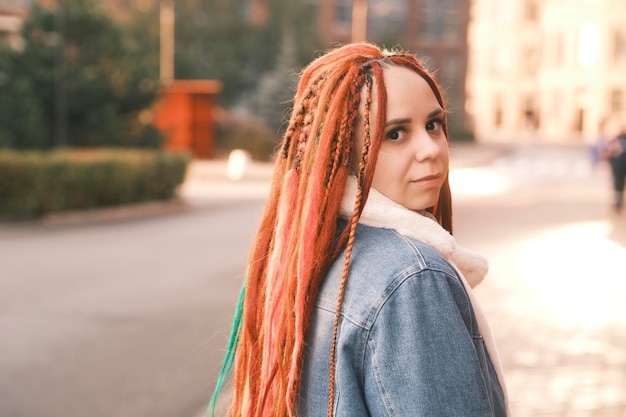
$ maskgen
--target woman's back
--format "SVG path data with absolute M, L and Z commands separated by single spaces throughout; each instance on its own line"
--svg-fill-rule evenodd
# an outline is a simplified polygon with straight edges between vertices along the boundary
M 353 250 L 349 279 L 345 291 L 338 334 L 335 379 L 335 415 L 366 416 L 505 416 L 504 398 L 492 363 L 485 349 L 467 292 L 456 270 L 435 250 L 424 243 L 402 235 L 394 230 L 371 227 L 359 224 Z M 342 264 L 340 256 L 328 273 L 315 304 L 311 327 L 307 340 L 299 402 L 299 416 L 326 416 L 329 378 L 329 361 L 337 295 L 340 287 Z

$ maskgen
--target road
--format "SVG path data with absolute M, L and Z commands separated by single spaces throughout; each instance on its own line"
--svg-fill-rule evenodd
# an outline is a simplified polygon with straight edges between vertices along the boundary
M 0 226 L 0 417 L 114 416 L 119 417 L 195 417 L 206 405 L 221 361 L 248 248 L 261 214 L 263 197 L 267 191 L 267 167 L 252 167 L 250 178 L 234 184 L 222 176 L 223 165 L 195 165 L 194 180 L 188 181 L 180 192 L 189 205 L 147 216 L 58 217 L 43 222 Z M 591 170 L 583 148 L 518 147 L 513 149 L 469 148 L 453 152 L 451 181 L 455 198 L 455 235 L 461 244 L 486 254 L 491 261 L 490 274 L 477 292 L 501 350 L 514 417 L 626 416 L 626 216 L 616 217 L 610 210 L 606 167 Z
M 236 295 L 240 286 L 247 248 L 256 228 L 262 207 L 260 201 L 232 203 L 138 220 L 52 227 L 37 224 L 3 229 L 0 238 L 0 417 L 114 416 L 119 417 L 190 417 L 206 406 L 227 338 Z

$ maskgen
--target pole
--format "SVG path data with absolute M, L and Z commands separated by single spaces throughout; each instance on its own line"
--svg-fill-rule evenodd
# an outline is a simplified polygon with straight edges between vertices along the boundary
M 61 147 L 67 145 L 67 115 L 68 111 L 67 96 L 65 48 L 67 28 L 67 15 L 65 0 L 57 0 L 55 18 L 56 33 L 55 42 L 55 83 L 54 98 L 55 102 L 54 113 L 55 124 L 54 129 L 54 146 Z
M 353 0 L 352 15 L 352 42 L 361 42 L 366 41 L 367 37 L 367 21 L 368 5 L 367 0 Z
M 171 0 L 161 0 L 160 7 L 160 79 L 163 85 L 169 84 L 174 78 L 174 63 L 175 41 L 175 19 L 174 2 Z

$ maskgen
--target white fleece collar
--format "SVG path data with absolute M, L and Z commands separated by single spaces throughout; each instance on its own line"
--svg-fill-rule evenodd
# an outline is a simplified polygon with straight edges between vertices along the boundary
M 419 212 L 412 211 L 396 203 L 373 188 L 371 188 L 359 222 L 369 226 L 396 230 L 400 234 L 423 242 L 432 247 L 459 269 L 469 284 L 473 288 L 483 280 L 488 270 L 487 260 L 481 255 L 459 246 L 453 236 L 441 226 L 437 222 L 431 214 L 425 211 Z M 353 176 L 349 176 L 346 183 L 346 187 L 340 210 L 342 216 L 349 218 L 353 212 L 357 189 L 357 181 Z

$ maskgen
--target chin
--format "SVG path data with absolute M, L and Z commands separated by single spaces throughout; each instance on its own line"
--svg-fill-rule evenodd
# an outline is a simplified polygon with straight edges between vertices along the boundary
M 409 201 L 404 204 L 403 205 L 407 208 L 413 211 L 420 211 L 428 209 L 433 207 L 437 204 L 438 198 L 436 199 L 431 199 L 416 201 Z

